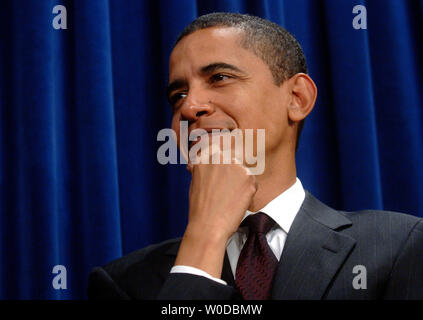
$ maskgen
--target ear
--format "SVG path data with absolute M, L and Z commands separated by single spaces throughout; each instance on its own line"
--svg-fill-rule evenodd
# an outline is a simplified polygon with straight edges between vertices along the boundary
M 317 96 L 317 88 L 314 82 L 307 74 L 301 73 L 297 73 L 288 80 L 290 83 L 291 101 L 288 108 L 288 115 L 289 119 L 293 122 L 299 122 L 305 118 L 312 110 L 314 106 Z

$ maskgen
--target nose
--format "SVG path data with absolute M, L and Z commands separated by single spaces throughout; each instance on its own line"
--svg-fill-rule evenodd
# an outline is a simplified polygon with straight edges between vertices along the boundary
M 208 98 L 204 91 L 190 89 L 182 107 L 181 108 L 181 115 L 184 120 L 191 122 L 198 120 L 198 118 L 204 115 L 209 115 L 213 113 L 214 109 L 209 98 Z

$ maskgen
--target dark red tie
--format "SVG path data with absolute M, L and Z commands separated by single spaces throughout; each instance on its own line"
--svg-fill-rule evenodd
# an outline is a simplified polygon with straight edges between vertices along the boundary
M 245 300 L 262 300 L 270 298 L 272 284 L 278 261 L 268 244 L 266 238 L 267 232 L 275 225 L 275 221 L 265 214 L 261 212 L 250 215 L 242 222 L 241 227 L 248 226 L 249 230 L 248 238 L 241 252 L 237 265 L 235 282 L 237 287 L 240 291 L 242 296 Z

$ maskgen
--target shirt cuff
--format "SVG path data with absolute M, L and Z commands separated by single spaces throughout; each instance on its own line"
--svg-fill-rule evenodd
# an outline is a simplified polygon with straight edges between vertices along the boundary
M 171 273 L 185 273 L 192 274 L 205 277 L 222 284 L 227 286 L 227 283 L 223 280 L 212 276 L 206 272 L 200 269 L 194 267 L 181 265 L 176 265 L 178 266 L 173 266 L 170 272 Z

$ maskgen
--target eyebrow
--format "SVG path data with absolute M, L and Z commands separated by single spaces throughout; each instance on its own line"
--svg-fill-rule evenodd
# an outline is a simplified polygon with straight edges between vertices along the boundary
M 235 66 L 227 63 L 221 62 L 215 62 L 200 68 L 200 74 L 208 75 L 208 74 L 212 73 L 217 70 L 225 69 L 234 71 L 239 73 L 246 74 L 242 70 Z M 171 92 L 176 90 L 187 86 L 187 81 L 183 79 L 176 79 L 170 83 L 166 89 L 166 96 L 169 100 Z
M 200 69 L 200 73 L 207 74 L 209 74 L 217 70 L 222 69 L 227 69 L 244 74 L 244 72 L 237 67 L 233 65 L 227 63 L 221 62 L 215 62 L 203 67 Z

